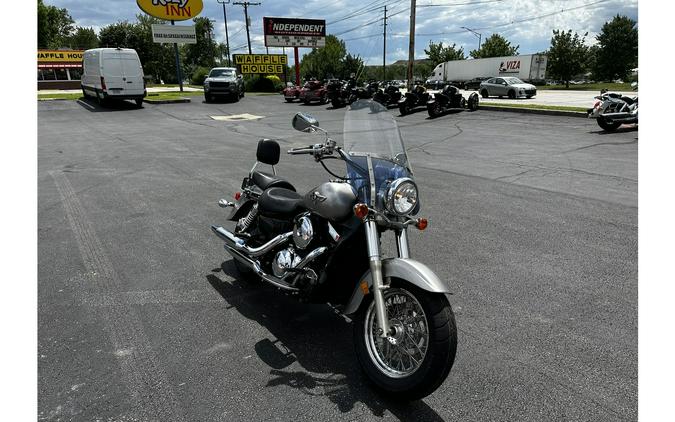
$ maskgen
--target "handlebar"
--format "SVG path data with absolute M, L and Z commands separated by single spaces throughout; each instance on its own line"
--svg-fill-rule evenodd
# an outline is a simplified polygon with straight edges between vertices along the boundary
M 309 154 L 313 154 L 315 150 L 315 145 L 311 145 L 307 147 L 295 148 L 293 148 L 287 151 L 288 154 L 292 155 Z

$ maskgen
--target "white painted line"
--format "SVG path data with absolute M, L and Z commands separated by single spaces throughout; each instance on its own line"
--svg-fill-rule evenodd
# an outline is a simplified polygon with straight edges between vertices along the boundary
M 266 116 L 260 116 L 244 113 L 245 114 L 232 115 L 210 116 L 212 119 L 220 121 L 238 121 L 255 120 L 264 118 Z

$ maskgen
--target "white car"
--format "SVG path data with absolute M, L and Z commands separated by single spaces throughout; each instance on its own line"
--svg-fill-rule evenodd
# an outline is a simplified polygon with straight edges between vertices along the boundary
M 120 48 L 100 48 L 87 50 L 83 54 L 83 73 L 81 79 L 81 87 L 85 98 L 90 97 L 96 98 L 99 103 L 109 99 L 115 99 L 124 100 L 129 99 L 134 100 L 139 108 L 142 104 L 143 99 L 147 94 L 142 65 L 136 51 L 132 49 Z
M 483 98 L 487 98 L 490 96 L 506 97 L 513 99 L 521 97 L 531 98 L 536 95 L 536 88 L 534 85 L 524 82 L 518 78 L 514 77 L 494 77 L 480 83 L 479 92 Z

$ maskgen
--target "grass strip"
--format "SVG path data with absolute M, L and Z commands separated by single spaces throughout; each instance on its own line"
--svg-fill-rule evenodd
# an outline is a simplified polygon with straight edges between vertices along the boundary
M 530 104 L 509 104 L 489 102 L 481 102 L 480 105 L 508 108 L 543 110 L 566 111 L 579 112 L 586 112 L 588 108 L 569 106 L 550 105 Z
M 607 89 L 611 92 L 612 91 L 622 91 L 629 92 L 633 90 L 630 83 L 596 83 L 592 84 L 584 84 L 572 85 L 571 83 L 567 89 L 564 84 L 562 85 L 551 85 L 537 86 L 536 88 L 539 90 L 552 90 L 575 91 L 596 91 L 599 93 L 601 89 Z

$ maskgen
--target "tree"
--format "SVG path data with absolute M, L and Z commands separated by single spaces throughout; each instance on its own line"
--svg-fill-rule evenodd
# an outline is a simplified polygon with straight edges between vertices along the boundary
M 556 79 L 564 80 L 567 88 L 569 88 L 569 81 L 584 70 L 584 65 L 587 58 L 587 48 L 584 44 L 586 34 L 581 38 L 575 31 L 574 36 L 571 30 L 566 31 L 558 30 L 553 30 L 553 36 L 551 40 L 551 46 L 548 55 L 548 68 L 550 75 Z
M 343 61 L 346 55 L 346 48 L 344 42 L 333 35 L 327 35 L 325 41 L 324 47 L 314 49 L 303 57 L 301 63 L 301 73 L 303 78 L 313 77 L 320 80 L 330 77 L 336 77 L 343 74 Z
M 97 35 L 93 28 L 89 28 L 77 27 L 73 35 L 69 36 L 66 42 L 71 48 L 76 49 L 80 49 L 85 50 L 95 48 L 97 48 L 99 44 L 99 40 Z
M 483 42 L 479 50 L 472 50 L 469 55 L 474 58 L 482 58 L 497 57 L 518 55 L 519 45 L 511 46 L 511 43 L 499 34 L 493 34 Z
M 72 33 L 74 29 L 74 22 L 67 9 L 63 8 L 60 9 L 54 6 L 45 5 L 42 0 L 38 0 L 38 48 L 58 48 L 64 46 L 64 42 Z
M 599 48 L 596 60 L 595 74 L 598 79 L 603 80 L 625 79 L 630 73 L 631 69 L 637 67 L 638 59 L 638 32 L 635 21 L 625 16 L 616 15 L 610 22 L 606 22 L 603 26 L 600 33 L 596 38 L 598 42 Z
M 342 62 L 342 66 L 341 73 L 334 75 L 336 78 L 347 79 L 352 73 L 359 74 L 362 70 L 364 66 L 363 60 L 361 59 L 359 55 L 355 55 L 347 54 Z
M 186 64 L 196 67 L 200 66 L 207 67 L 215 67 L 215 57 L 217 53 L 217 44 L 213 39 L 214 28 L 211 20 L 206 17 L 198 17 L 193 20 L 195 26 L 196 38 L 197 44 L 188 44 L 183 47 L 185 52 Z
M 429 48 L 424 50 L 431 62 L 433 67 L 441 63 L 454 60 L 464 60 L 465 56 L 463 48 L 456 49 L 456 44 L 445 46 L 444 47 L 442 42 L 436 43 L 430 41 Z

